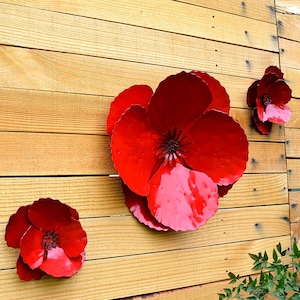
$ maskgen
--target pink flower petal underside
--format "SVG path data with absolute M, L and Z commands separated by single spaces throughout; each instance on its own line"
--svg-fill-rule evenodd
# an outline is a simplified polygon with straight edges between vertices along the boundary
M 219 81 L 205 72 L 197 71 L 192 71 L 191 73 L 196 75 L 206 82 L 209 88 L 212 95 L 212 101 L 208 108 L 207 107 L 206 111 L 214 109 L 217 110 L 221 111 L 225 113 L 229 113 L 230 107 L 230 101 L 229 96 L 226 91 L 224 87 L 221 85 Z
M 61 224 L 67 221 L 69 221 L 72 215 L 70 210 L 68 206 L 64 204 L 57 200 L 53 200 L 49 198 L 45 199 L 40 199 L 32 204 L 28 211 L 28 217 L 32 224 L 39 228 L 46 230 L 54 230 L 58 229 Z
M 226 114 L 213 110 L 207 112 L 195 122 L 194 126 L 187 132 L 189 136 L 186 140 L 187 145 L 185 147 L 186 151 L 185 160 L 188 166 L 195 170 L 205 173 L 218 185 L 228 185 L 237 181 L 242 175 L 245 169 L 248 158 L 248 142 L 244 131 L 236 121 Z
M 279 106 L 271 104 L 269 104 L 266 108 L 265 115 L 264 115 L 267 120 L 273 123 L 280 124 L 281 124 L 285 123 L 289 121 L 291 116 L 291 112 L 290 108 L 286 105 Z
M 141 106 L 147 108 L 150 99 L 153 93 L 151 87 L 144 85 L 135 85 L 120 93 L 114 100 L 111 104 L 109 114 L 107 120 L 107 131 L 108 135 L 111 135 L 115 124 L 120 118 L 125 111 L 132 105 L 136 104 Z
M 60 246 L 65 252 L 69 257 L 76 257 L 80 255 L 84 250 L 87 243 L 87 237 L 86 233 L 83 229 L 79 221 L 72 219 L 70 221 L 62 225 L 57 232 L 57 234 L 59 238 L 59 244 Z
M 258 130 L 259 131 L 263 134 L 269 134 L 271 130 L 272 126 L 272 123 L 268 121 L 262 122 L 259 118 L 257 114 L 257 110 L 253 110 L 252 117 L 253 115 L 253 120 L 255 125 Z
M 273 104 L 280 106 L 285 104 L 289 102 L 290 101 L 292 92 L 288 85 L 282 80 L 277 80 L 272 86 L 269 91 L 269 95 Z
M 254 82 L 253 82 L 251 86 L 248 88 L 247 95 L 247 104 L 250 108 L 254 108 L 256 105 L 257 90 L 258 88 L 257 86 L 259 81 L 258 80 Z
M 5 238 L 6 241 L 8 246 L 11 247 L 15 248 L 19 248 L 21 238 L 31 225 L 31 224 L 28 219 L 27 215 L 29 207 L 29 205 L 25 206 L 22 206 L 18 209 L 16 213 L 12 215 L 11 216 L 6 227 Z
M 19 256 L 16 265 L 17 273 L 19 276 L 21 280 L 28 281 L 33 280 L 37 280 L 41 279 L 41 277 L 45 275 L 45 272 L 38 268 L 34 269 L 31 269 L 28 265 L 24 263 L 21 256 Z
M 148 182 L 150 178 L 153 168 L 156 164 L 158 159 L 156 153 L 158 150 L 159 140 L 160 136 L 155 133 L 150 127 L 145 109 L 136 105 L 130 107 L 122 117 L 116 124 L 111 139 L 111 146 L 112 158 L 115 168 L 125 183 L 131 190 L 140 195 L 145 196 L 149 193 L 149 186 Z
M 32 225 L 23 237 L 20 244 L 20 255 L 21 255 L 24 262 L 29 265 L 30 268 L 33 269 L 38 268 L 42 264 L 45 251 L 42 247 L 42 238 L 44 233 L 40 230 L 33 226 Z
M 279 79 L 283 79 L 283 74 L 280 69 L 276 66 L 270 66 L 267 68 L 266 69 L 264 74 L 267 74 L 272 73 L 276 74 Z
M 194 171 L 186 168 L 182 165 L 178 163 L 172 167 L 163 164 L 150 181 L 151 185 L 150 193 L 148 197 L 148 202 L 149 208 L 154 217 L 161 223 L 176 231 L 196 230 L 207 222 L 207 220 L 213 216 L 217 210 L 218 204 L 218 195 L 217 186 L 206 174 Z
M 81 268 L 83 260 L 81 254 L 77 257 L 73 258 L 68 257 L 65 253 L 63 249 L 59 247 L 55 247 L 48 251 L 47 259 L 41 264 L 40 269 L 42 270 L 49 275 L 53 276 L 54 277 L 70 277 L 76 273 Z
M 158 231 L 167 231 L 171 229 L 167 227 L 158 222 L 153 216 L 150 211 L 148 207 L 147 201 L 147 197 L 138 195 L 130 190 L 127 186 L 123 184 L 122 186 L 125 197 L 125 202 L 128 207 L 134 216 L 142 223 L 152 229 L 154 229 Z
M 174 128 L 183 129 L 193 121 L 200 115 L 203 114 L 212 101 L 212 96 L 208 86 L 202 79 L 197 76 L 190 73 L 182 72 L 175 75 L 171 75 L 161 82 L 150 100 L 148 108 L 148 115 L 151 126 L 155 131 L 161 134 L 167 133 L 169 129 L 173 130 Z

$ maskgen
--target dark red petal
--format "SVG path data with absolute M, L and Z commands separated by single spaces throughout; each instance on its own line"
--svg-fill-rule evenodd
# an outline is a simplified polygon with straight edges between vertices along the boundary
M 265 71 L 264 75 L 265 74 L 273 73 L 276 74 L 278 78 L 283 79 L 283 74 L 280 69 L 276 66 L 269 66 Z
M 188 169 L 177 163 L 172 167 L 163 164 L 150 181 L 151 185 L 150 193 L 148 197 L 148 202 L 149 208 L 154 217 L 161 223 L 169 227 L 174 230 L 179 231 L 194 230 L 205 224 L 209 218 L 213 216 L 217 210 L 218 204 L 218 193 L 217 186 L 206 174 Z
M 223 185 L 219 186 L 218 184 L 218 191 L 219 197 L 221 197 L 225 196 L 232 187 L 233 187 L 234 183 L 231 184 L 226 186 L 221 186 Z
M 67 206 L 71 213 L 71 217 L 75 219 L 75 220 L 79 220 L 79 215 L 76 209 L 73 208 L 66 204 L 63 204 Z
M 131 106 L 116 124 L 111 139 L 111 146 L 112 158 L 115 168 L 125 183 L 131 190 L 140 195 L 145 196 L 149 193 L 149 186 L 148 182 L 153 168 L 155 166 L 158 159 L 156 153 L 158 150 L 159 140 L 160 136 L 151 129 L 147 119 L 146 110 L 139 106 Z
M 256 109 L 255 111 L 254 109 L 252 114 L 253 120 L 255 125 L 258 130 L 259 131 L 263 134 L 269 134 L 271 130 L 272 126 L 272 123 L 268 121 L 263 122 L 259 119 Z
M 21 256 L 19 256 L 19 257 L 16 264 L 17 272 L 21 280 L 28 281 L 33 280 L 37 280 L 41 279 L 42 276 L 45 275 L 45 272 L 38 268 L 34 269 L 31 269 L 28 265 L 24 263 Z
M 41 229 L 46 230 L 57 230 L 62 223 L 69 221 L 72 215 L 70 210 L 68 206 L 63 204 L 58 200 L 53 200 L 48 198 L 46 199 L 40 199 L 32 204 L 28 211 L 28 217 L 32 224 Z
M 265 107 L 262 103 L 262 99 L 258 98 L 256 100 L 256 111 L 255 109 L 257 117 L 261 122 L 264 122 L 268 120 L 265 117 Z
M 265 95 L 269 95 L 269 92 L 272 87 L 272 86 L 278 79 L 277 75 L 273 73 L 269 73 L 269 74 L 264 75 L 260 81 L 259 79 L 257 93 L 257 97 L 261 98 Z
M 147 197 L 142 196 L 138 195 L 130 190 L 125 184 L 122 185 L 125 198 L 125 202 L 128 207 L 134 216 L 142 223 L 152 229 L 154 229 L 158 231 L 168 231 L 170 228 L 167 227 L 158 222 L 153 216 L 150 211 L 148 207 L 147 201 Z
M 291 116 L 291 112 L 290 108 L 286 105 L 279 106 L 271 104 L 269 104 L 266 108 L 265 114 L 265 118 L 272 123 L 281 124 L 288 122 Z
M 40 269 L 42 270 L 49 275 L 53 276 L 54 277 L 70 277 L 76 273 L 81 267 L 83 262 L 83 259 L 81 255 L 77 257 L 71 258 L 67 256 L 62 248 L 58 247 L 56 247 L 48 251 L 47 259 L 41 264 Z
M 247 138 L 243 130 L 238 123 L 234 121 L 231 117 L 226 114 L 213 110 L 206 113 L 196 121 L 194 125 L 188 132 L 189 137 L 186 139 L 186 143 L 191 142 L 191 143 L 185 146 L 186 151 L 185 160 L 188 166 L 195 170 L 205 173 L 214 180 L 213 181 L 219 185 L 228 185 L 233 183 L 241 177 L 245 169 L 248 158 L 248 143 Z
M 76 257 L 80 255 L 84 250 L 87 243 L 87 236 L 80 223 L 78 220 L 71 219 L 68 223 L 66 223 L 60 227 L 57 233 L 59 240 L 59 244 L 60 246 L 65 252 L 69 257 Z
M 250 108 L 254 108 L 256 105 L 257 90 L 258 82 L 260 81 L 256 80 L 258 81 L 253 82 L 251 86 L 248 88 L 247 95 L 247 104 Z
M 148 108 L 148 115 L 151 126 L 155 131 L 161 134 L 165 134 L 170 129 L 178 128 L 179 130 L 183 129 L 193 121 L 207 109 L 212 100 L 212 96 L 208 86 L 202 79 L 197 76 L 190 73 L 182 72 L 175 75 L 171 75 L 161 82 L 151 99 Z
M 278 106 L 283 105 L 289 102 L 290 101 L 292 92 L 288 85 L 282 80 L 277 80 L 272 86 L 269 91 L 269 95 L 273 104 L 278 105 Z
M 11 216 L 6 227 L 5 238 L 6 241 L 8 246 L 11 247 L 15 248 L 19 248 L 21 238 L 31 225 L 30 221 L 28 219 L 27 215 L 30 205 L 26 205 L 28 206 L 23 206 L 19 208 L 15 214 L 11 215 Z
M 21 255 L 24 262 L 29 265 L 30 268 L 32 269 L 39 268 L 43 261 L 43 258 L 45 251 L 42 247 L 42 242 L 43 232 L 33 226 L 31 226 L 23 237 L 20 244 L 20 255 Z
M 212 101 L 208 108 L 207 107 L 206 111 L 214 109 L 217 110 L 221 111 L 225 113 L 229 113 L 230 107 L 230 101 L 229 96 L 226 91 L 224 87 L 221 85 L 219 81 L 205 72 L 197 71 L 192 71 L 191 73 L 196 75 L 206 82 L 209 88 L 212 95 Z
M 121 117 L 124 112 L 132 105 L 136 105 L 137 104 L 145 108 L 147 108 L 150 99 L 153 93 L 151 87 L 144 85 L 135 85 L 120 93 L 114 100 L 111 104 L 109 114 L 107 120 L 107 131 L 108 135 L 111 135 L 115 124 Z

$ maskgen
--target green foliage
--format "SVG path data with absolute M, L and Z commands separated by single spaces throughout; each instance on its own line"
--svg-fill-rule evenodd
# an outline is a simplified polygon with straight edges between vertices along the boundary
M 240 276 L 231 272 L 227 273 L 230 279 L 230 284 L 236 285 L 232 288 L 224 288 L 223 293 L 218 294 L 220 300 L 226 299 L 257 300 L 261 300 L 266 299 L 266 295 L 272 297 L 271 299 L 289 300 L 300 300 L 300 282 L 297 281 L 297 275 L 300 271 L 300 252 L 295 241 L 294 241 L 291 253 L 288 255 L 294 260 L 289 264 L 285 264 L 282 262 L 282 258 L 287 255 L 287 251 L 282 249 L 280 242 L 273 250 L 272 255 L 272 263 L 270 260 L 267 252 L 255 254 L 248 254 L 253 261 L 253 270 L 260 270 L 260 274 L 254 278 L 250 276 L 242 280 Z

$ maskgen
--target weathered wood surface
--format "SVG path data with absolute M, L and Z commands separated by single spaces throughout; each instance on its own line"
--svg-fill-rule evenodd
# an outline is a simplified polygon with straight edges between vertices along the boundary
M 228 282 L 227 272 L 231 271 L 245 275 L 252 273 L 248 254 L 271 249 L 279 242 L 289 248 L 291 236 L 298 238 L 300 231 L 300 120 L 299 100 L 300 96 L 300 53 L 299 2 L 290 0 L 218 0 L 214 1 L 196 0 L 115 1 L 105 0 L 79 0 L 35 1 L 3 0 L 0 5 L 0 233 L 3 237 L 8 217 L 20 207 L 44 196 L 59 199 L 78 209 L 82 223 L 88 234 L 87 260 L 80 272 L 70 279 L 57 280 L 49 278 L 26 283 L 19 280 L 14 268 L 17 251 L 7 247 L 4 240 L 0 244 L 0 265 L 1 299 L 46 299 L 50 296 L 59 299 L 115 299 L 147 294 L 149 299 L 165 300 L 174 299 L 218 299 L 217 295 Z M 249 159 L 245 174 L 220 201 L 220 209 L 208 223 L 196 232 L 178 233 L 160 233 L 152 231 L 141 225 L 133 218 L 125 205 L 119 179 L 107 176 L 115 173 L 110 157 L 109 140 L 106 134 L 106 118 L 111 102 L 118 93 L 134 84 L 148 84 L 154 89 L 168 75 L 191 69 L 206 71 L 219 80 L 226 89 L 231 99 L 231 116 L 241 124 L 249 140 Z M 292 110 L 292 118 L 285 126 L 274 125 L 269 136 L 258 134 L 251 122 L 251 112 L 246 105 L 246 92 L 252 82 L 262 77 L 265 68 L 270 65 L 280 66 L 288 83 L 293 91 L 293 98 L 289 104 Z

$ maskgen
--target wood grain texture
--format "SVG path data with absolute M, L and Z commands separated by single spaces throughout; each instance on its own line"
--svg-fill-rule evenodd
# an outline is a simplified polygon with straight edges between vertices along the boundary
M 299 49 L 300 45 L 299 41 L 293 41 L 281 38 L 279 40 L 280 51 L 280 55 L 281 65 L 285 67 L 297 69 L 300 69 L 300 51 Z
M 287 159 L 288 180 L 288 188 L 291 189 L 299 189 L 300 187 L 300 160 L 298 159 Z
M 300 193 L 296 191 L 291 191 L 293 192 L 289 192 L 290 211 L 290 222 L 295 222 L 300 223 L 300 213 L 299 209 L 300 207 Z
M 251 273 L 252 264 L 248 257 L 248 253 L 257 253 L 263 249 L 270 252 L 277 243 L 281 242 L 284 248 L 290 247 L 290 235 L 280 237 L 235 243 L 185 250 L 179 250 L 135 256 L 130 256 L 122 258 L 103 259 L 91 261 L 87 261 L 81 271 L 72 278 L 65 280 L 49 278 L 40 281 L 20 282 L 13 269 L 0 271 L 0 279 L 5 288 L 1 294 L 4 299 L 19 299 L 20 295 L 24 298 L 45 299 L 50 294 L 57 299 L 65 299 L 66 294 L 70 297 L 76 297 L 80 294 L 85 299 L 109 299 L 160 291 L 167 290 L 209 282 L 228 279 L 226 272 L 230 271 L 244 275 Z M 246 259 L 249 263 L 241 264 Z M 16 291 L 16 284 L 20 288 Z
M 234 75 L 239 69 L 239 76 L 251 77 L 258 76 L 263 73 L 265 64 L 277 64 L 278 60 L 276 53 L 264 52 L 253 49 L 215 42 L 190 36 L 177 34 L 122 24 L 64 14 L 0 3 L 0 44 L 14 45 L 31 48 L 65 52 L 123 60 L 147 63 L 148 64 L 187 69 L 197 69 Z M 52 22 L 54 18 L 56 22 Z
M 110 0 L 92 0 L 87 3 L 83 0 L 73 1 L 65 0 L 60 2 L 46 1 L 37 3 L 34 1 L 24 1 L 23 5 L 52 11 L 65 12 L 69 14 L 76 15 L 86 16 L 97 19 L 105 20 L 159 30 L 178 33 L 185 35 L 194 36 L 234 44 L 272 51 L 278 51 L 276 25 L 271 23 L 251 19 L 240 16 L 198 6 L 189 5 L 185 3 L 166 0 L 157 0 L 144 2 L 133 0 L 128 1 L 123 0 L 112 3 Z M 7 0 L 6 3 L 22 4 L 17 0 Z M 260 28 L 259 32 L 256 28 Z
M 286 128 L 286 153 L 287 157 L 292 158 L 300 158 L 300 128 Z
M 297 4 L 299 5 L 292 5 L 288 8 L 287 6 L 286 9 L 291 11 L 285 11 L 283 12 L 283 6 L 277 6 L 277 10 L 283 13 L 277 13 L 277 19 L 278 36 L 291 40 L 298 41 L 300 41 L 300 6 L 298 2 Z M 293 14 L 292 11 L 298 12 L 294 14 Z M 294 1 L 297 2 L 299 1 Z
M 300 128 L 300 103 L 299 99 L 292 98 L 290 102 L 287 104 L 290 108 L 292 112 L 291 118 L 290 119 L 285 125 L 285 127 L 294 128 Z

